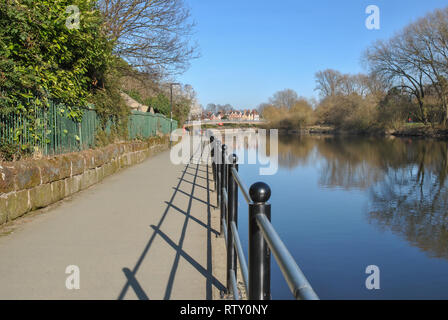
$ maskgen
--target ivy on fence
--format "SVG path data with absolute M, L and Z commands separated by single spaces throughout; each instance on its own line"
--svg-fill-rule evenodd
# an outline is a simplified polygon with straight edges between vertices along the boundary
M 5 145 L 14 145 L 23 150 L 29 150 L 47 155 L 58 154 L 83 150 L 95 147 L 101 123 L 100 118 L 94 109 L 84 109 L 79 121 L 68 116 L 69 110 L 62 104 L 50 103 L 48 109 L 35 105 L 26 111 L 10 113 L 6 115 L 0 115 L 0 142 Z M 128 139 L 144 139 L 161 134 L 167 134 L 177 127 L 177 121 L 173 120 L 170 126 L 170 121 L 164 115 L 133 111 L 129 116 L 128 127 Z M 112 129 L 117 125 L 112 118 L 107 123 L 105 133 L 111 135 Z M 32 116 L 28 115 L 32 112 Z

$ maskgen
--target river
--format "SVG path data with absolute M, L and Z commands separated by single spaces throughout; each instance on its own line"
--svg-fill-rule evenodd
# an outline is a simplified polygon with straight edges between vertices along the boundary
M 248 187 L 254 182 L 263 181 L 269 184 L 272 190 L 272 223 L 289 249 L 316 292 L 323 299 L 448 299 L 448 157 L 446 141 L 390 138 L 311 136 L 288 135 L 279 137 L 278 150 L 279 168 L 275 175 L 259 176 L 259 165 L 240 164 L 240 174 Z M 272 299 L 291 299 L 292 295 L 277 265 L 272 257 Z M 240 193 L 239 198 L 239 228 L 247 255 L 247 205 Z M 372 264 L 379 268 L 380 289 L 366 289 L 366 268 Z M 257 152 L 246 146 L 245 150 L 237 150 L 239 155 Z

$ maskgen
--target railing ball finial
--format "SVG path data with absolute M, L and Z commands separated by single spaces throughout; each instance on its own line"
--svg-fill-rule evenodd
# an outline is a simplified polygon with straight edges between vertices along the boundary
M 234 154 L 229 155 L 229 162 L 232 164 L 236 164 L 238 162 L 238 158 L 236 154 L 232 153 Z
M 256 182 L 250 187 L 249 192 L 251 198 L 254 203 L 261 203 L 266 202 L 270 199 L 271 193 L 271 191 L 270 186 L 263 182 Z

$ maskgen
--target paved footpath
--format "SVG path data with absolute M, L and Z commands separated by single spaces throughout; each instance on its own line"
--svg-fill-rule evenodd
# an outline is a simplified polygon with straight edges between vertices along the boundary
M 210 299 L 223 288 L 223 280 L 218 280 L 212 269 L 212 242 L 217 240 L 213 220 L 217 212 L 209 203 L 215 204 L 211 168 L 205 164 L 173 165 L 169 158 L 169 152 L 165 152 L 107 178 L 103 182 L 77 194 L 71 198 L 44 210 L 30 218 L 26 216 L 12 234 L 0 236 L 0 299 Z M 70 290 L 66 289 L 66 280 L 71 274 L 65 274 L 68 265 L 77 265 L 80 271 L 80 290 Z

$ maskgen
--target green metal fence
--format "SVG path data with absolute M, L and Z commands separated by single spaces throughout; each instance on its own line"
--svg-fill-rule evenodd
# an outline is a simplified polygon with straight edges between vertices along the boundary
M 33 110 L 29 110 L 33 115 L 32 120 L 23 114 L 16 114 L 0 115 L 0 141 L 5 141 L 23 146 L 36 147 L 45 155 L 58 154 L 88 149 L 95 146 L 96 136 L 100 122 L 99 118 L 94 109 L 86 109 L 83 113 L 82 120 L 78 122 L 71 119 L 67 116 L 68 111 L 61 105 L 52 104 L 45 109 L 35 106 Z M 137 139 L 145 139 L 154 136 L 159 132 L 165 134 L 177 128 L 177 121 L 173 120 L 172 122 L 163 115 L 136 111 L 132 111 L 128 123 L 128 137 L 130 140 Z M 113 123 L 109 122 L 106 128 L 106 132 L 109 133 Z

